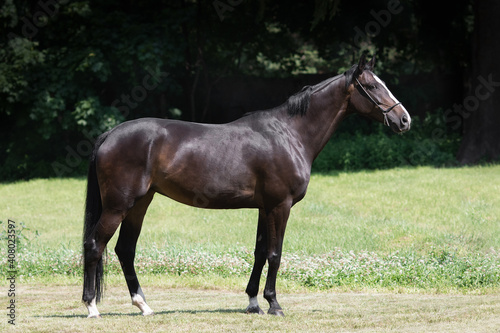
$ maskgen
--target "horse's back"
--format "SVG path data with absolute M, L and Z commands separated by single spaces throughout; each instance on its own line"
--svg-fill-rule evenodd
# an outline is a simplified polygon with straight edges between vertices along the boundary
M 147 118 L 126 122 L 113 129 L 99 151 L 98 160 L 103 169 L 107 168 L 106 177 L 120 183 L 121 188 L 133 190 L 138 187 L 141 192 L 152 189 L 185 204 L 210 208 L 251 208 L 264 206 L 264 191 L 274 191 L 271 196 L 280 197 L 288 195 L 291 181 L 297 187 L 295 177 L 298 173 L 294 164 L 292 155 L 297 149 L 290 149 L 284 124 L 275 119 L 266 119 L 261 115 L 251 115 L 230 123 L 220 125 L 193 123 L 174 120 Z M 302 181 L 307 186 L 309 170 L 300 170 Z

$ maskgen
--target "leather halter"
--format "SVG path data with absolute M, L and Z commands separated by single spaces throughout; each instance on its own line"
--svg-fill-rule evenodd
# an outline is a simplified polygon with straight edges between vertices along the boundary
M 401 104 L 400 102 L 397 103 L 385 109 L 381 106 L 381 104 L 377 102 L 365 88 L 359 81 L 356 77 L 356 81 L 363 91 L 371 101 L 372 102 L 381 110 L 384 116 L 384 125 L 390 126 L 387 118 L 387 114 L 391 111 L 397 106 Z

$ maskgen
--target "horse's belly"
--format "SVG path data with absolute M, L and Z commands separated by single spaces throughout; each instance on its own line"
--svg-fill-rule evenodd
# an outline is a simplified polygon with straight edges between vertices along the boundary
M 220 179 L 186 174 L 181 177 L 167 177 L 161 182 L 153 187 L 156 191 L 172 199 L 184 204 L 200 208 L 224 209 L 245 208 L 256 208 L 255 198 L 255 190 L 249 184 L 244 185 L 239 181 L 230 182 L 230 179 Z

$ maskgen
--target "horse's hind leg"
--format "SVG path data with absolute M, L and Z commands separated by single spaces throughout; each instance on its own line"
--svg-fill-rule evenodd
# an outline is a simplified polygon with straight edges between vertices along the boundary
M 82 299 L 89 312 L 88 318 L 99 318 L 100 315 L 95 304 L 99 301 L 101 294 L 103 271 L 102 256 L 108 242 L 115 232 L 123 218 L 124 214 L 116 211 L 110 211 L 104 210 L 100 217 L 96 228 L 84 242 L 84 290 Z
M 267 259 L 267 227 L 265 219 L 265 212 L 259 210 L 259 216 L 255 250 L 254 254 L 255 260 L 251 275 L 246 291 L 249 297 L 249 305 L 246 310 L 246 313 L 251 314 L 264 314 L 264 313 L 259 306 L 257 299 L 257 295 L 259 290 L 259 284 L 262 271 Z
M 132 304 L 138 307 L 141 311 L 143 315 L 150 315 L 154 314 L 150 307 L 146 303 L 145 297 L 140 285 L 135 271 L 134 264 L 135 253 L 137 241 L 140 234 L 145 213 L 155 193 L 151 191 L 140 199 L 128 213 L 122 223 L 118 240 L 115 249 L 115 251 L 120 261 L 127 284 L 132 300 Z

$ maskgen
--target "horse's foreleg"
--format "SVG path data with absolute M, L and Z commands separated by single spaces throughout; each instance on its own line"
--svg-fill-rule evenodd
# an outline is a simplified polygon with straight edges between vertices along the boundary
M 267 216 L 267 237 L 267 259 L 269 264 L 269 268 L 264 291 L 264 297 L 269 303 L 270 307 L 267 313 L 279 316 L 284 316 L 283 311 L 276 298 L 276 279 L 281 260 L 282 248 L 285 230 L 291 207 L 291 203 L 285 202 L 271 210 Z
M 138 307 L 144 316 L 149 315 L 153 315 L 154 313 L 147 303 L 143 292 L 141 288 L 135 271 L 134 264 L 136 246 L 138 238 L 140 234 L 145 213 L 155 193 L 151 192 L 139 200 L 129 212 L 125 218 L 120 229 L 120 234 L 115 249 L 115 251 L 119 259 L 132 300 L 132 304 Z
M 255 260 L 250 279 L 246 291 L 249 297 L 249 305 L 246 310 L 246 313 L 251 314 L 255 313 L 258 314 L 264 314 L 264 313 L 259 306 L 257 299 L 259 288 L 260 277 L 266 261 L 267 251 L 267 232 L 266 217 L 264 211 L 259 211 L 259 216 L 257 232 L 255 252 L 254 251 Z

